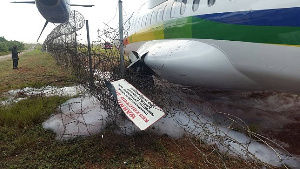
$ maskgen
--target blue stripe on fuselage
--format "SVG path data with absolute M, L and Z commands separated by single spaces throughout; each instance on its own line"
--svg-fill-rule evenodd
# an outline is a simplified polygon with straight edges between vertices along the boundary
M 243 25 L 264 26 L 287 26 L 296 27 L 300 26 L 300 10 L 299 6 L 294 8 L 289 8 L 275 9 L 263 10 L 245 11 L 231 12 L 219 13 L 195 16 L 199 18 L 217 22 L 230 24 Z

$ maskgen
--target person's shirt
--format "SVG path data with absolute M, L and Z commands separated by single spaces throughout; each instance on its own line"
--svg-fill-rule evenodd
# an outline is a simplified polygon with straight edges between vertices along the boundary
M 18 59 L 18 54 L 17 49 L 13 48 L 12 51 L 12 59 Z

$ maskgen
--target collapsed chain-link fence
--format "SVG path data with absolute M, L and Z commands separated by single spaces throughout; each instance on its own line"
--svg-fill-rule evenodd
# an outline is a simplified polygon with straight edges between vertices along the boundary
M 106 113 L 97 116 L 94 120 L 100 124 L 88 122 L 86 115 L 93 110 L 83 107 L 85 97 L 65 103 L 66 108 L 61 107 L 61 113 L 65 108 L 76 113 L 74 115 L 62 113 L 59 115 L 62 120 L 63 128 L 59 136 L 67 138 L 80 135 L 80 130 L 86 130 L 88 134 L 92 134 L 105 128 L 108 128 L 121 133 L 130 135 L 140 131 L 125 116 L 107 87 L 105 81 L 115 81 L 124 78 L 138 89 L 157 105 L 163 109 L 166 115 L 160 120 L 164 122 L 152 126 L 148 131 L 169 134 L 168 127 L 160 128 L 161 125 L 169 120 L 173 121 L 179 128 L 174 132 L 176 136 L 182 136 L 179 131 L 183 131 L 184 135 L 198 138 L 206 144 L 215 145 L 214 152 L 220 152 L 218 160 L 222 161 L 224 153 L 247 159 L 253 168 L 261 168 L 261 166 L 273 167 L 258 157 L 265 152 L 260 153 L 258 149 L 272 151 L 275 155 L 276 159 L 270 159 L 270 161 L 276 161 L 286 167 L 284 159 L 291 156 L 283 147 L 271 140 L 263 136 L 252 131 L 250 127 L 240 118 L 230 114 L 216 110 L 207 102 L 193 89 L 171 84 L 159 77 L 140 74 L 127 69 L 123 78 L 120 71 L 120 59 L 118 38 L 118 34 L 116 30 L 107 26 L 103 31 L 98 30 L 98 40 L 92 42 L 91 49 L 91 68 L 89 64 L 89 50 L 87 44 L 78 43 L 77 39 L 79 30 L 84 27 L 85 22 L 83 16 L 79 13 L 75 11 L 71 13 L 71 19 L 68 23 L 62 24 L 55 28 L 47 38 L 44 43 L 44 50 L 51 54 L 60 65 L 71 68 L 78 82 L 89 90 L 89 96 L 93 96 L 93 103 L 97 102 L 93 107 L 99 107 L 98 111 L 104 110 Z M 80 111 L 76 112 L 70 106 L 78 104 Z M 226 163 L 220 165 L 216 163 L 215 168 L 226 168 Z M 75 123 L 77 127 L 76 131 L 72 130 L 67 131 L 68 128 L 74 127 Z M 109 48 L 104 45 L 108 42 L 113 45 Z M 126 57 L 125 66 L 130 64 Z M 215 163 L 207 158 L 208 163 L 214 164 Z M 208 153 L 203 155 L 208 157 L 212 154 Z M 200 151 L 197 146 L 195 146 L 195 151 Z

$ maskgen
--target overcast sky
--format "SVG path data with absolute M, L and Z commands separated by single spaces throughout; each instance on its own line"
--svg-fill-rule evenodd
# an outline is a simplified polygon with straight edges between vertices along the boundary
M 0 36 L 4 36 L 8 40 L 18 40 L 16 41 L 35 43 L 43 27 L 45 20 L 40 14 L 38 10 L 35 5 L 29 4 L 15 4 L 9 3 L 15 1 L 27 1 L 25 0 L 0 0 Z M 76 10 L 83 14 L 86 20 L 89 20 L 89 22 L 91 41 L 96 40 L 97 34 L 98 29 L 102 30 L 104 26 L 103 22 L 107 23 L 107 22 L 111 21 L 109 26 L 117 27 L 118 15 L 117 11 L 118 5 L 118 0 L 69 0 L 73 4 L 94 4 L 95 6 L 91 8 L 75 7 L 71 7 L 71 10 Z M 123 0 L 124 15 L 128 17 L 130 16 L 132 12 L 137 11 L 141 5 L 148 1 L 146 0 Z M 49 23 L 41 37 L 39 41 L 41 43 L 43 43 L 45 39 L 55 26 L 53 23 Z M 115 18 L 112 22 L 111 20 L 115 17 Z

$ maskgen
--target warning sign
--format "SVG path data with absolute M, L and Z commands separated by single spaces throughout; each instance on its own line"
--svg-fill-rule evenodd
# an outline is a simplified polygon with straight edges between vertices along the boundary
M 161 108 L 158 107 L 139 91 L 133 86 L 125 80 L 123 79 L 110 83 L 114 86 L 117 95 L 117 99 L 120 106 L 129 119 L 133 121 L 133 123 L 137 126 L 142 130 L 146 129 L 162 117 L 164 116 L 164 113 Z

